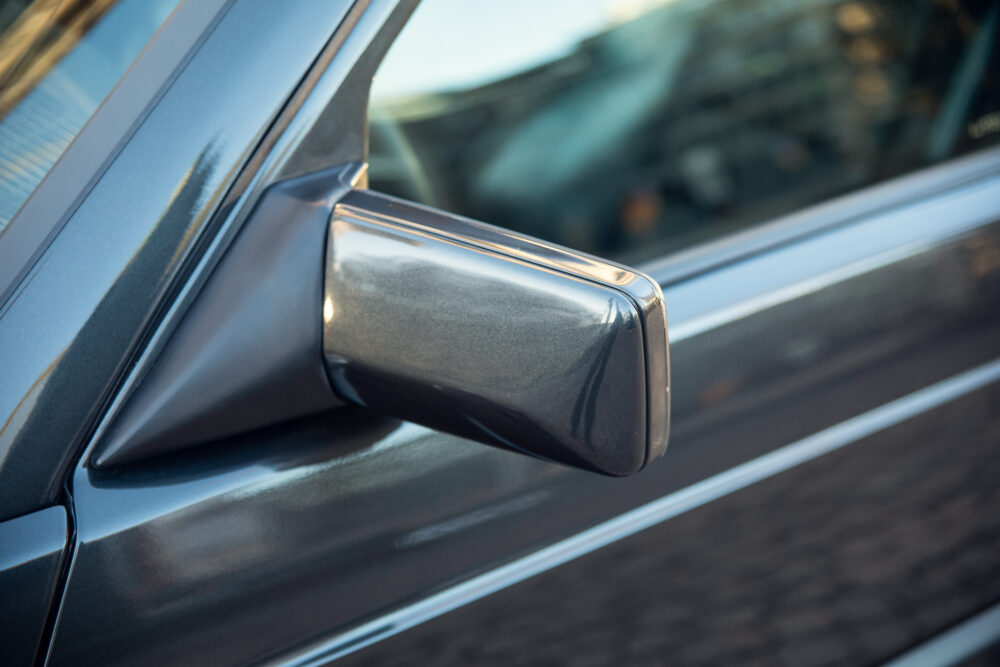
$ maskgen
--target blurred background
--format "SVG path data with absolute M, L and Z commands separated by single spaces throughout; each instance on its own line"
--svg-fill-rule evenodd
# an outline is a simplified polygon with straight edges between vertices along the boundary
M 371 109 L 371 187 L 593 253 L 635 263 L 801 209 L 826 199 L 998 142 L 1000 135 L 1000 51 L 996 50 L 997 3 L 942 0 L 512 0 L 498 3 L 431 0 L 421 4 L 383 62 L 374 80 Z

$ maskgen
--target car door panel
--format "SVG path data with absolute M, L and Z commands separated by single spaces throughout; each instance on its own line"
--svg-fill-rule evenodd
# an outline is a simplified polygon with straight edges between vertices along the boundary
M 70 536 L 66 510 L 61 506 L 54 506 L 19 517 L 0 522 L 0 590 L 4 591 L 0 604 L 0 657 L 5 664 L 31 664 L 45 652 L 47 622 L 58 590 Z
M 663 285 L 674 336 L 675 435 L 666 461 L 629 480 L 605 479 L 358 412 L 334 412 L 253 433 L 169 458 L 106 471 L 81 466 L 73 479 L 79 541 L 50 655 L 56 664 L 96 656 L 103 662 L 140 662 L 151 644 L 167 659 L 187 662 L 248 661 L 270 657 L 329 658 L 405 627 L 379 617 L 632 510 L 927 387 L 989 363 L 999 355 L 995 251 L 1000 241 L 1000 182 L 992 166 L 963 185 L 898 204 L 753 254 Z M 781 331 L 787 345 L 773 346 L 774 331 Z M 790 349 L 799 351 L 790 357 L 773 356 Z M 946 179 L 950 165 L 936 169 Z
M 996 407 L 1000 402 L 1000 385 L 994 382 L 823 456 L 634 535 L 349 656 L 336 664 L 355 665 L 450 664 L 776 664 L 880 664 L 984 611 L 995 619 L 1000 590 L 996 560 L 1000 523 L 998 490 L 993 481 L 1000 472 Z M 993 622 L 949 651 L 923 656 L 916 664 L 938 664 L 988 642 Z

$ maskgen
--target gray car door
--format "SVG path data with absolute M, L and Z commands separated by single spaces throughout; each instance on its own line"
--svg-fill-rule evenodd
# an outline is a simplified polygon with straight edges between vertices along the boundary
M 368 90 L 372 75 L 416 3 L 387 1 L 272 3 L 238 0 L 210 10 L 183 3 L 156 39 L 188 44 L 142 113 L 24 274 L 0 315 L 1 349 L 18 368 L 7 423 L 21 424 L 3 450 L 32 464 L 0 466 L 0 475 L 16 476 L 20 514 L 65 500 L 72 539 L 50 625 L 47 662 L 121 664 L 144 662 L 320 664 L 348 654 L 357 663 L 668 662 L 704 664 L 737 659 L 879 662 L 918 647 L 996 604 L 996 452 L 1000 335 L 1000 155 L 987 132 L 915 170 L 906 167 L 856 184 L 851 192 L 699 238 L 683 249 L 639 239 L 651 248 L 641 266 L 664 290 L 671 342 L 673 423 L 665 458 L 633 478 L 608 478 L 486 446 L 355 408 L 332 409 L 118 466 L 93 465 L 114 419 L 135 394 L 265 191 L 291 179 L 368 159 Z M 686 196 L 714 216 L 725 213 L 705 179 L 724 178 L 696 153 L 679 178 L 700 182 Z M 420 199 L 405 164 L 396 180 L 372 150 L 371 186 Z M 983 35 L 995 30 L 995 11 L 968 15 Z M 968 137 L 991 124 L 986 113 L 957 124 Z M 989 632 L 958 644 L 956 657 L 989 643 Z M 854 8 L 830 15 L 851 27 L 863 20 Z M 628 199 L 639 226 L 648 201 Z M 779 164 L 798 164 L 793 150 L 775 153 Z M 517 89 L 501 88 L 498 98 L 518 100 Z M 866 69 L 862 93 L 878 88 Z M 17 213 L 43 215 L 38 202 Z M 723 18 L 741 16 L 725 1 Z

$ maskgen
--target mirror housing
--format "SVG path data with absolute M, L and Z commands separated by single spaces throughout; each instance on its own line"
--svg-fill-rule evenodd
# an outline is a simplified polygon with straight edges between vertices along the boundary
M 642 273 L 528 237 L 370 191 L 354 190 L 335 206 L 327 239 L 323 343 L 324 355 L 334 391 L 343 399 L 380 412 L 490 444 L 609 475 L 633 474 L 664 453 L 669 425 L 669 361 L 663 296 L 658 285 Z
M 387 415 L 515 451 L 611 475 L 627 475 L 640 469 L 664 453 L 669 425 L 669 362 L 663 298 L 657 283 L 630 269 L 498 228 L 364 190 L 364 166 L 350 165 L 277 183 L 266 192 L 172 332 L 158 332 L 146 353 L 152 360 L 124 392 L 90 462 L 97 468 L 128 464 L 352 403 Z

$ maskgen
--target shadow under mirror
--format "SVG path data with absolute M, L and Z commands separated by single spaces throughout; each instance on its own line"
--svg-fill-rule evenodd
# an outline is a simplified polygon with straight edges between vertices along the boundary
M 328 464 L 363 452 L 384 439 L 402 423 L 397 420 L 382 417 L 358 407 L 346 406 L 209 443 L 205 443 L 180 451 L 106 469 L 88 468 L 89 479 L 97 488 L 141 488 L 161 485 L 168 486 L 245 470 L 250 467 L 279 471 L 323 463 Z

